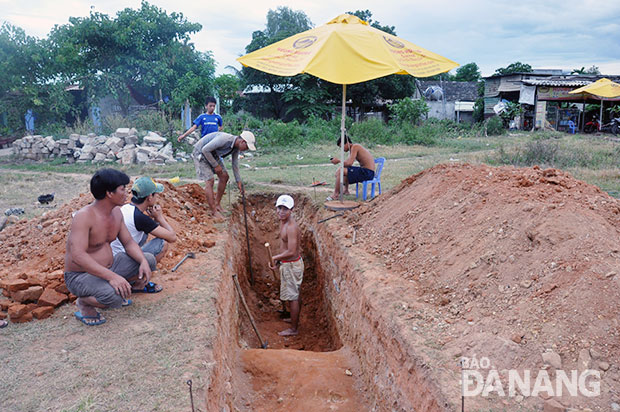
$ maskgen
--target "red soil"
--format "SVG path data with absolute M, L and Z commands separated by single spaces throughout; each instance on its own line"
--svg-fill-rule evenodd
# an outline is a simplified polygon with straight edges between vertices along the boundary
M 620 390 L 620 306 L 620 202 L 596 187 L 577 180 L 565 172 L 553 169 L 474 166 L 466 165 L 440 165 L 408 178 L 398 188 L 348 215 L 349 228 L 341 228 L 342 233 L 357 226 L 357 244 L 386 263 L 386 267 L 410 286 L 400 292 L 403 318 L 415 324 L 414 331 L 439 345 L 442 360 L 434 364 L 439 381 L 451 399 L 460 399 L 458 383 L 452 386 L 451 379 L 458 375 L 456 357 L 488 357 L 494 369 L 539 370 L 544 367 L 541 354 L 547 350 L 560 354 L 564 371 L 592 368 L 601 372 L 601 396 L 590 398 L 565 396 L 555 399 L 567 407 L 589 407 L 595 410 L 609 410 L 611 402 L 618 402 Z M 525 398 L 524 405 L 540 407 L 541 399 Z M 514 399 L 503 398 L 504 405 L 513 405 Z

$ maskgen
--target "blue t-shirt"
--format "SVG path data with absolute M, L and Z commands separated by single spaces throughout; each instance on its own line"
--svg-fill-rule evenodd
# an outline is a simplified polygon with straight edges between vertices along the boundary
M 205 135 L 210 133 L 219 131 L 219 127 L 223 125 L 222 117 L 215 113 L 211 115 L 204 113 L 194 120 L 193 124 L 201 127 L 201 136 L 205 136 Z

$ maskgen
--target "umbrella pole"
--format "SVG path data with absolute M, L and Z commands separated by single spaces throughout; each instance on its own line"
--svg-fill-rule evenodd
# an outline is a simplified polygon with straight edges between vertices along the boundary
M 343 84 L 342 103 L 341 126 L 341 157 L 340 180 L 339 195 L 339 199 L 342 203 L 343 199 L 344 181 L 343 182 L 344 172 L 344 148 L 345 128 L 346 106 L 346 84 Z
M 601 97 L 600 113 L 599 122 L 599 127 L 597 131 L 601 132 L 601 128 L 603 123 L 603 107 L 604 101 Z

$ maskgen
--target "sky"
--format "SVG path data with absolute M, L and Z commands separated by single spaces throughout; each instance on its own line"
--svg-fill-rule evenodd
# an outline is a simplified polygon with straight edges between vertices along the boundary
M 567 71 L 596 65 L 602 74 L 620 75 L 620 1 L 566 0 L 494 0 L 445 1 L 391 0 L 376 1 L 362 0 L 302 0 L 285 2 L 274 0 L 231 0 L 225 1 L 152 0 L 148 2 L 170 13 L 179 11 L 191 22 L 201 23 L 203 29 L 191 36 L 196 49 L 203 52 L 211 51 L 217 65 L 216 75 L 234 72 L 225 66 L 242 67 L 235 59 L 243 54 L 254 31 L 265 29 L 267 12 L 281 6 L 303 11 L 315 26 L 320 26 L 341 13 L 358 10 L 371 10 L 373 19 L 383 25 L 395 26 L 397 35 L 413 43 L 462 64 L 476 62 L 484 76 L 492 75 L 496 69 L 518 61 L 529 64 L 536 69 L 561 69 Z M 0 0 L 0 21 L 6 21 L 25 30 L 28 35 L 45 38 L 54 26 L 67 24 L 69 17 L 86 17 L 92 10 L 112 16 L 126 7 L 139 9 L 140 0 L 114 0 L 98 1 L 68 0 L 32 0 L 28 1 Z

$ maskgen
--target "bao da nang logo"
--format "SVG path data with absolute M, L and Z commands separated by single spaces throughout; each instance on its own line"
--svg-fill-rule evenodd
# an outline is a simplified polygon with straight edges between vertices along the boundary
M 383 36 L 384 40 L 391 46 L 398 49 L 401 49 L 405 47 L 405 44 L 395 39 L 385 36 Z
M 293 47 L 296 49 L 303 49 L 309 47 L 316 42 L 317 38 L 316 36 L 306 36 L 298 39 L 293 43 Z
M 574 370 L 569 371 L 555 370 L 555 376 L 550 375 L 545 369 L 537 370 L 497 370 L 491 364 L 489 358 L 483 357 L 478 360 L 475 355 L 471 358 L 462 357 L 460 361 L 461 369 L 461 388 L 463 397 L 481 396 L 486 397 L 492 394 L 502 397 L 506 396 L 513 397 L 519 394 L 526 397 L 539 395 L 544 392 L 550 397 L 560 397 L 565 393 L 571 396 L 581 395 L 587 397 L 600 396 L 600 371 L 587 369 L 582 371 Z

